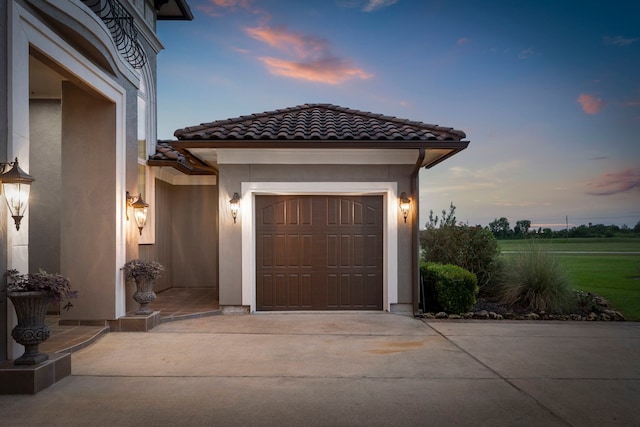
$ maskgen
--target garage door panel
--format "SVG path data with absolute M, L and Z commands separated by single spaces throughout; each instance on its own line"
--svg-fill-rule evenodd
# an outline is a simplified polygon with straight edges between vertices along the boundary
M 302 262 L 302 258 L 300 252 L 301 249 L 300 244 L 300 236 L 297 234 L 288 234 L 286 244 L 287 258 L 288 260 L 287 265 L 290 267 L 297 267 L 301 266 Z
M 312 274 L 302 274 L 300 277 L 299 286 L 300 304 L 300 308 L 311 308 L 313 299 L 312 298 Z
M 326 225 L 339 225 L 339 216 L 340 212 L 339 205 L 339 200 L 335 198 L 327 200 L 326 204 L 326 208 L 325 217 Z
M 354 225 L 360 225 L 364 224 L 363 205 L 362 203 L 356 202 L 354 200 L 352 210 L 352 221 Z
M 281 268 L 287 266 L 287 258 L 286 243 L 287 236 L 283 234 L 278 234 L 273 237 L 273 241 L 274 245 L 272 249 L 273 251 L 273 259 L 274 261 L 273 266 L 277 268 L 279 267 Z
M 326 264 L 328 268 L 337 268 L 339 259 L 340 249 L 340 239 L 338 235 L 328 235 L 326 241 Z
M 285 306 L 300 306 L 300 274 L 289 274 L 288 277 L 286 293 L 287 300 L 285 302 Z
M 263 235 L 257 242 L 257 259 L 259 260 L 261 268 L 268 268 L 274 266 L 274 244 L 272 235 Z
M 339 307 L 351 306 L 351 292 L 352 280 L 351 282 L 352 276 L 349 274 L 340 274 L 339 301 Z
M 364 237 L 365 241 L 362 246 L 362 250 L 364 255 L 364 260 L 363 264 L 368 268 L 377 268 L 381 265 L 382 261 L 382 255 L 379 249 L 382 243 L 381 236 L 376 234 L 370 234 Z
M 287 307 L 289 298 L 288 292 L 288 288 L 287 284 L 289 277 L 285 274 L 276 274 L 275 277 L 275 284 L 274 288 L 275 292 L 275 307 Z
M 382 279 L 380 274 L 376 273 L 369 273 L 363 278 L 367 279 L 363 281 L 363 298 L 365 307 L 378 307 L 382 306 L 383 300 L 382 293 L 374 292 L 378 289 L 378 284 Z
M 312 266 L 313 253 L 314 247 L 313 236 L 308 234 L 302 234 L 300 240 L 300 245 L 298 250 L 300 258 L 300 267 L 304 267 L 311 268 Z
M 339 275 L 334 273 L 330 273 L 325 277 L 327 277 L 326 290 L 326 299 L 328 308 L 335 309 L 339 306 Z
M 351 267 L 351 235 L 340 235 L 340 252 L 339 256 L 340 262 L 340 267 Z
M 354 274 L 351 278 L 351 285 L 350 294 L 351 296 L 350 305 L 359 308 L 365 307 L 364 296 L 363 292 L 365 291 L 364 284 L 364 274 Z
M 263 274 L 257 280 L 260 285 L 261 286 L 257 286 L 256 295 L 257 304 L 261 306 L 268 307 L 274 306 L 273 295 L 274 297 L 274 280 L 273 275 L 269 274 Z
M 365 243 L 365 236 L 359 235 L 354 235 L 353 237 L 354 245 L 353 243 L 352 266 L 355 267 L 365 267 L 364 260 L 364 251 L 366 250 Z
M 257 310 L 382 309 L 382 196 L 256 196 L 256 261 Z
M 348 225 L 352 224 L 352 219 L 353 213 L 351 207 L 351 202 L 348 200 L 340 199 L 340 225 Z

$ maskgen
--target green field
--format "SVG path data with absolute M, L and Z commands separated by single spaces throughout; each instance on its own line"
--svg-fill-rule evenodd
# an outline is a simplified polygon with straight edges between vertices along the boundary
M 534 244 L 552 251 L 573 251 L 606 252 L 640 252 L 640 238 L 617 238 L 581 238 L 559 239 L 539 239 L 533 240 L 529 239 L 511 240 L 497 240 L 501 251 L 516 251 L 527 250 Z
M 573 288 L 584 291 L 597 293 L 608 299 L 616 309 L 622 312 L 628 320 L 640 321 L 640 238 L 611 238 L 595 239 L 558 239 L 529 241 L 523 240 L 502 240 L 498 242 L 504 257 L 511 251 L 522 251 L 530 249 L 532 244 L 558 253 L 559 259 L 566 270 Z

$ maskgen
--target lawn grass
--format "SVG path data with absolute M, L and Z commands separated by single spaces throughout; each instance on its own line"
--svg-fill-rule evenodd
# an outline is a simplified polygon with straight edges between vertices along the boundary
M 617 310 L 623 313 L 628 320 L 640 321 L 640 255 L 590 255 L 558 254 L 559 260 L 565 269 L 573 288 L 584 291 L 597 293 L 608 299 Z
M 554 251 L 577 251 L 600 252 L 640 252 L 640 238 L 629 237 L 619 238 L 591 238 L 549 239 L 538 239 L 498 240 L 498 244 L 501 251 L 516 251 L 529 250 L 532 244 Z
M 558 252 L 557 256 L 568 276 L 572 287 L 579 290 L 600 294 L 611 302 L 615 309 L 623 313 L 628 320 L 640 321 L 640 239 L 634 238 L 623 238 L 599 239 L 566 239 L 536 240 L 533 244 L 540 246 L 554 252 Z M 532 242 L 524 240 L 500 240 L 499 246 L 505 257 L 512 251 L 525 251 L 531 249 Z M 565 253 L 567 252 L 587 252 L 585 253 Z

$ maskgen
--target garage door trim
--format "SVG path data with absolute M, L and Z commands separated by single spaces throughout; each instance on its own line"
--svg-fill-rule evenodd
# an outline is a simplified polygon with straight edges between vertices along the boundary
M 255 195 L 382 195 L 384 212 L 383 227 L 383 310 L 390 311 L 391 305 L 397 303 L 398 289 L 397 279 L 398 275 L 397 244 L 398 222 L 397 209 L 398 203 L 397 182 L 243 182 L 241 186 L 242 246 L 242 305 L 250 307 L 251 312 L 256 312 L 256 248 L 254 200 Z

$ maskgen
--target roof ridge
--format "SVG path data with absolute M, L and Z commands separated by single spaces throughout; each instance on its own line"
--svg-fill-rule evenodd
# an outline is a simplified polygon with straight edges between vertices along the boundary
M 328 103 L 306 103 L 295 106 L 219 120 L 176 130 L 173 135 L 180 139 L 262 139 L 268 140 L 277 139 L 327 139 L 322 137 L 322 133 L 342 134 L 360 135 L 362 139 L 372 139 L 376 140 L 387 139 L 436 140 L 459 140 L 467 136 L 463 131 L 438 125 L 359 110 Z M 349 116 L 344 119 L 337 120 L 323 117 L 323 121 L 328 121 L 326 132 L 320 132 L 316 129 L 311 132 L 310 124 L 295 115 L 284 123 L 271 126 L 267 129 L 260 128 L 270 121 L 264 118 L 277 118 L 285 115 L 298 113 L 314 109 L 322 109 Z M 382 132 L 376 124 L 365 125 L 362 121 L 352 119 L 356 116 L 388 123 Z M 273 131 L 275 126 L 279 126 L 280 130 Z M 336 135 L 337 140 L 343 138 Z

